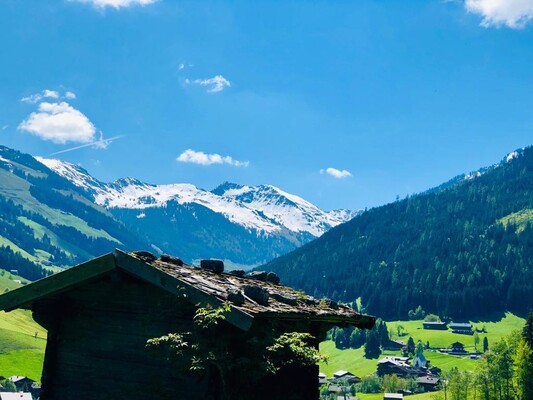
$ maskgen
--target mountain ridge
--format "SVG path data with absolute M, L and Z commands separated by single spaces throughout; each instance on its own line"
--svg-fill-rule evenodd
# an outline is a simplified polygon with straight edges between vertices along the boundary
M 316 238 L 332 227 L 355 216 L 358 212 L 346 210 L 334 210 L 330 212 L 324 212 L 314 205 L 298 196 L 286 192 L 272 185 L 249 186 L 226 182 L 209 191 L 198 188 L 191 184 L 183 183 L 158 185 L 142 182 L 135 178 L 122 178 L 110 183 L 104 183 L 94 178 L 83 168 L 73 164 L 59 160 L 36 157 L 37 160 L 78 186 L 92 196 L 96 203 L 108 209 L 118 208 L 131 209 L 141 209 L 166 206 L 168 202 L 175 201 L 180 205 L 194 203 L 202 205 L 223 215 L 231 221 L 246 228 L 268 236 L 275 232 L 281 232 L 284 228 L 296 233 L 309 233 Z
M 132 177 L 118 179 L 110 183 L 104 183 L 95 178 L 83 167 L 59 160 L 36 157 L 38 161 L 72 183 L 82 192 L 124 224 L 137 237 L 150 244 L 150 248 L 157 253 L 165 252 L 175 254 L 193 263 L 202 258 L 221 258 L 232 264 L 247 267 L 254 266 L 285 253 L 305 243 L 358 213 L 346 210 L 336 210 L 325 212 L 298 196 L 286 192 L 272 185 L 249 186 L 225 182 L 210 191 L 199 188 L 191 184 L 165 184 L 159 185 L 146 183 Z

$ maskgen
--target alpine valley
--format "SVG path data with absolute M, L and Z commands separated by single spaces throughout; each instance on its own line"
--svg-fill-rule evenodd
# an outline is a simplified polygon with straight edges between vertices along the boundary
M 202 258 L 223 258 L 229 266 L 248 268 L 283 254 L 319 236 L 331 228 L 354 217 L 358 213 L 342 210 L 325 212 L 301 198 L 269 185 L 263 185 L 254 187 L 225 183 L 210 192 L 188 184 L 152 185 L 131 178 L 121 179 L 113 183 L 100 182 L 79 166 L 58 160 L 34 157 L 0 145 L 0 268 L 17 269 L 20 275 L 31 280 L 41 277 L 54 268 L 73 265 L 118 248 L 129 250 L 148 249 L 156 253 L 170 253 L 193 263 Z

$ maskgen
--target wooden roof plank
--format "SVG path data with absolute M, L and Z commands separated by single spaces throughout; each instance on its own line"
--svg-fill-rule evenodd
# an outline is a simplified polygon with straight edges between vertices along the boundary
M 101 276 L 109 272 L 115 268 L 115 260 L 113 254 L 110 253 L 87 262 L 55 274 L 22 287 L 8 292 L 0 296 L 0 310 L 9 311 L 18 308 L 30 308 L 32 302 L 36 300 L 56 294 Z
M 126 272 L 138 278 L 179 296 L 201 307 L 211 306 L 216 308 L 224 302 L 211 294 L 207 293 L 188 283 L 176 277 L 170 275 L 122 251 L 117 249 L 115 255 L 117 262 L 117 266 Z M 225 317 L 228 322 L 245 331 L 249 330 L 253 322 L 254 317 L 232 305 L 231 310 Z

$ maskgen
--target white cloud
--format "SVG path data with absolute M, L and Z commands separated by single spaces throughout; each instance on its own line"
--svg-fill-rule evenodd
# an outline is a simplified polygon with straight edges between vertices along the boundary
M 481 25 L 485 27 L 498 27 L 503 25 L 515 29 L 523 28 L 527 23 L 533 19 L 533 0 L 465 0 L 465 6 L 468 12 L 481 15 L 483 18 Z
M 42 92 L 34 94 L 21 98 L 21 101 L 27 103 L 36 103 L 46 98 L 57 99 L 60 97 L 59 92 L 47 89 L 46 89 L 42 91 Z
M 66 91 L 63 95 L 59 92 L 54 90 L 45 89 L 39 93 L 34 94 L 21 98 L 21 102 L 28 103 L 32 104 L 37 103 L 45 99 L 52 99 L 56 100 L 63 99 L 76 99 L 75 93 L 71 91 Z
M 195 151 L 191 149 L 188 149 L 178 156 L 176 160 L 180 162 L 188 163 L 192 163 L 202 165 L 222 164 L 226 164 L 238 167 L 248 167 L 250 163 L 247 161 L 239 161 L 234 159 L 230 156 L 222 156 L 215 153 L 211 154 L 207 154 L 203 152 L 199 151 Z
M 200 79 L 192 80 L 186 79 L 185 82 L 187 84 L 193 84 L 201 86 L 205 86 L 208 87 L 207 93 L 215 93 L 223 91 L 227 87 L 231 87 L 231 82 L 225 78 L 221 75 L 217 75 L 212 78 L 206 79 Z
M 320 172 L 322 174 L 327 174 L 337 179 L 341 179 L 349 177 L 353 176 L 352 175 L 348 170 L 341 170 L 334 168 L 330 167 L 326 169 L 321 169 Z
M 87 117 L 81 112 L 65 102 L 54 103 L 46 102 L 40 103 L 37 111 L 30 114 L 18 127 L 19 130 L 28 132 L 37 136 L 44 140 L 48 140 L 60 144 L 64 144 L 68 142 L 81 143 L 88 143 L 93 142 L 96 131 L 95 127 Z
M 178 70 L 183 70 L 185 68 L 185 64 L 181 63 L 180 63 L 178 67 Z
M 133 6 L 133 5 L 146 6 L 154 3 L 158 0 L 70 0 L 68 1 L 89 4 L 93 5 L 95 8 L 104 9 L 107 7 L 109 7 L 119 10 L 117 9 Z

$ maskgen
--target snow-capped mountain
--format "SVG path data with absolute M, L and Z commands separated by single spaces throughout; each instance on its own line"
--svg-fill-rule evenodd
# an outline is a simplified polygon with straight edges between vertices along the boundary
M 97 204 L 104 207 L 131 230 L 144 237 L 157 252 L 166 252 L 178 255 L 189 261 L 199 258 L 213 257 L 226 259 L 238 264 L 255 265 L 285 253 L 321 235 L 331 228 L 354 217 L 358 213 L 346 210 L 323 211 L 306 200 L 271 185 L 247 186 L 226 182 L 211 191 L 203 190 L 191 184 L 174 184 L 156 185 L 145 183 L 133 178 L 124 178 L 111 183 L 104 183 L 94 178 L 82 167 L 58 160 L 35 157 L 43 164 L 81 189 Z
M 190 204 L 198 204 L 222 215 L 230 221 L 243 227 L 266 235 L 287 230 L 294 232 L 307 232 L 316 238 L 331 228 L 354 217 L 358 213 L 346 210 L 337 210 L 326 212 L 300 197 L 287 193 L 272 185 L 244 186 L 227 182 L 210 191 L 200 189 L 191 184 L 177 184 L 155 185 L 145 183 L 133 178 L 124 178 L 108 184 L 100 182 L 79 166 L 59 160 L 36 157 L 39 161 L 91 195 L 96 203 L 109 209 L 130 209 L 143 210 L 147 208 L 166 207 L 169 202 L 175 202 L 181 205 Z

